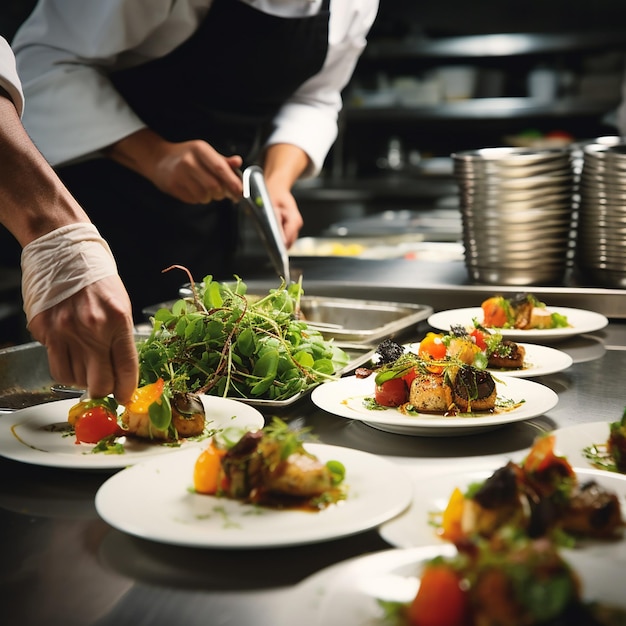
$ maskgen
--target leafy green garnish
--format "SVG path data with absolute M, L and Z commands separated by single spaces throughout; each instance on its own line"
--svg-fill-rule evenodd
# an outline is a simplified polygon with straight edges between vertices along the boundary
M 153 326 L 150 336 L 138 345 L 141 384 L 148 384 L 162 377 L 171 390 L 237 398 L 285 400 L 309 389 L 321 382 L 332 379 L 349 361 L 348 355 L 319 332 L 298 318 L 300 298 L 303 292 L 301 283 L 284 284 L 260 298 L 246 296 L 247 286 L 237 276 L 235 284 L 219 283 L 208 276 L 200 283 L 192 283 L 193 297 L 176 301 L 170 309 L 159 309 L 152 320 Z

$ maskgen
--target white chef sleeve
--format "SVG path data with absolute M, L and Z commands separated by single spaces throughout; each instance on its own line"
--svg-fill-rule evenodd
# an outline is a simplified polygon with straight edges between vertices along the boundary
M 7 91 L 11 98 L 20 116 L 22 115 L 24 106 L 24 98 L 21 83 L 17 74 L 15 58 L 11 48 L 6 40 L 0 36 L 0 87 Z

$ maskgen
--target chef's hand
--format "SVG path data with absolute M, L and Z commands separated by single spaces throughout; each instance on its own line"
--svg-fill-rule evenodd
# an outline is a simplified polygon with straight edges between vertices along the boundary
M 74 295 L 34 316 L 28 327 L 33 337 L 47 348 L 49 367 L 52 378 L 60 383 L 87 389 L 91 397 L 104 397 L 111 393 L 121 405 L 129 401 L 138 383 L 138 360 L 130 299 L 119 276 L 113 275 L 102 279 L 85 287 Z
M 264 174 L 267 191 L 271 199 L 283 232 L 285 244 L 287 248 L 291 247 L 296 240 L 303 225 L 303 219 L 291 190 L 294 184 L 309 165 L 309 157 L 303 150 L 293 144 L 273 144 L 267 148 L 264 157 Z
M 266 186 L 272 202 L 274 209 L 277 214 L 278 222 L 281 227 L 286 247 L 289 248 L 294 244 L 302 227 L 304 222 L 296 201 L 290 190 L 278 185 L 273 185 L 271 179 L 266 182 Z
M 123 139 L 109 147 L 106 152 L 109 157 L 146 177 L 160 190 L 184 202 L 192 204 L 205 203 L 226 198 L 239 202 L 243 192 L 241 178 L 235 173 L 234 168 L 240 168 L 243 161 L 240 155 L 224 156 L 219 153 L 209 144 L 202 140 L 193 140 L 175 143 L 167 141 L 149 129 L 145 128 Z

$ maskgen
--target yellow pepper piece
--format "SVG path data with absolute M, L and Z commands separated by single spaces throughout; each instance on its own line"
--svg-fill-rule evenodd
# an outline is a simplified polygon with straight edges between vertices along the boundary
M 148 413 L 149 406 L 155 402 L 159 401 L 163 393 L 164 385 L 164 380 L 160 378 L 155 382 L 136 389 L 130 401 L 125 408 L 133 413 L 137 414 Z

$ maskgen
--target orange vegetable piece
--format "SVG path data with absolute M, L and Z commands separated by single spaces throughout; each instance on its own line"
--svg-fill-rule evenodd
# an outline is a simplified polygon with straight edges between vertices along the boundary
M 221 465 L 221 461 L 226 452 L 225 450 L 218 448 L 212 443 L 203 450 L 196 461 L 194 468 L 193 478 L 195 491 L 202 494 L 212 495 L 217 492 Z
M 432 360 L 437 361 L 444 360 L 446 357 L 447 349 L 442 340 L 443 335 L 439 333 L 429 332 L 422 340 L 419 345 L 418 354 L 424 361 Z M 441 373 L 445 369 L 441 366 L 431 365 L 427 365 L 427 369 L 433 373 Z
M 440 532 L 440 537 L 454 543 L 463 537 L 462 526 L 462 520 L 465 498 L 461 490 L 457 487 L 453 491 L 446 507 L 442 515 L 442 524 Z
M 461 580 L 458 574 L 450 567 L 444 563 L 433 563 L 426 566 L 422 574 L 420 585 L 417 593 L 408 610 L 409 623 L 413 626 L 465 626 L 468 612 L 468 602 L 466 594 L 460 586 Z
M 149 406 L 160 399 L 163 393 L 164 385 L 164 380 L 160 378 L 155 382 L 136 389 L 130 401 L 125 408 L 135 414 L 148 413 Z
M 508 321 L 507 309 L 503 298 L 499 296 L 494 296 L 484 301 L 481 306 L 483 313 L 483 326 L 487 327 L 500 328 L 504 327 Z
M 541 472 L 553 467 L 559 466 L 563 468 L 568 475 L 573 476 L 575 472 L 565 457 L 556 455 L 554 451 L 555 437 L 553 434 L 541 435 L 536 439 L 529 453 L 523 463 L 523 469 L 527 472 Z

